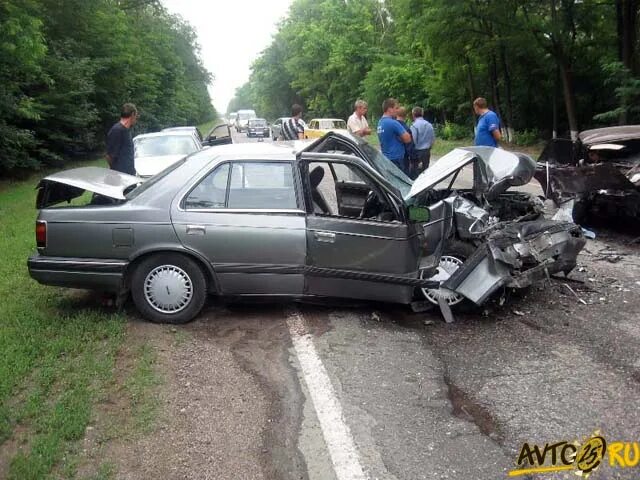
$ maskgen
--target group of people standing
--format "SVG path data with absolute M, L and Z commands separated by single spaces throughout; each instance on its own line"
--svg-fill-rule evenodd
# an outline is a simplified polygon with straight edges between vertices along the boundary
M 413 179 L 429 167 L 431 151 L 435 141 L 435 133 L 432 124 L 423 117 L 424 113 L 422 107 L 414 106 L 411 112 L 413 122 L 409 128 L 406 122 L 406 109 L 402 107 L 395 98 L 387 98 L 382 105 L 383 114 L 377 125 L 377 133 L 382 153 L 392 162 Z M 135 175 L 133 144 L 130 131 L 138 119 L 138 111 L 135 105 L 128 103 L 122 106 L 120 120 L 110 130 L 107 136 L 107 159 L 111 169 Z M 496 147 L 501 138 L 499 118 L 488 106 L 486 99 L 479 97 L 473 101 L 473 110 L 479 118 L 476 128 L 475 145 L 482 145 Z M 354 112 L 347 120 L 347 128 L 352 134 L 362 137 L 370 135 L 372 131 L 366 118 L 368 107 L 367 101 L 359 99 L 354 103 Z M 282 136 L 287 140 L 304 139 L 304 125 L 301 120 L 303 108 L 295 103 L 292 107 L 292 116 L 283 123 Z
M 395 98 L 387 98 L 382 105 L 383 114 L 377 125 L 377 133 L 382 153 L 392 162 L 413 179 L 429 167 L 432 147 L 435 141 L 435 132 L 432 124 L 424 118 L 423 108 L 416 106 L 411 110 L 412 122 L 410 128 L 406 122 L 407 111 Z M 500 129 L 500 123 L 497 115 L 489 109 L 486 99 L 479 97 L 473 101 L 473 110 L 479 118 L 476 128 L 475 145 L 497 147 L 501 138 Z M 354 107 L 354 112 L 348 119 L 347 126 L 351 133 L 361 136 L 368 136 L 371 132 L 365 116 L 368 108 L 366 102 L 362 100 L 356 100 Z
M 423 117 L 424 113 L 423 109 L 418 106 L 414 107 L 411 112 L 413 122 L 409 128 L 406 122 L 406 109 L 400 106 L 398 101 L 393 98 L 389 98 L 384 101 L 382 106 L 383 114 L 377 125 L 377 131 L 382 153 L 411 178 L 416 178 L 423 171 L 429 167 L 431 150 L 435 141 L 435 133 L 432 124 Z

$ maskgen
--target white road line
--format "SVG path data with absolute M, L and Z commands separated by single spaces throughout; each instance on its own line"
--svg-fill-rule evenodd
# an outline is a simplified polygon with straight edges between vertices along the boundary
M 299 313 L 293 312 L 288 315 L 287 322 L 294 346 L 314 407 L 316 411 L 337 479 L 342 480 L 364 480 L 368 478 L 363 471 L 355 444 L 348 427 L 344 421 L 341 406 L 335 394 L 329 377 L 315 349 L 311 335 L 307 334 L 303 319 Z

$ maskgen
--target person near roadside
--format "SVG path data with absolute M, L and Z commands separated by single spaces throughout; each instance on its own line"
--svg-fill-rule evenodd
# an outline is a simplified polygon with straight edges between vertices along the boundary
M 430 159 L 430 152 L 435 140 L 435 133 L 432 124 L 423 117 L 424 112 L 421 107 L 417 106 L 412 109 L 412 114 L 413 122 L 411 126 L 412 137 L 414 145 L 413 157 L 411 159 L 409 174 L 410 178 L 415 179 L 421 173 L 429 167 Z
M 475 114 L 479 116 L 476 128 L 476 133 L 474 142 L 476 146 L 486 146 L 497 147 L 501 138 L 500 127 L 500 122 L 496 113 L 489 109 L 486 99 L 482 97 L 477 97 L 473 103 L 473 107 Z
M 364 137 L 372 133 L 367 121 L 365 116 L 368 110 L 368 105 L 366 101 L 359 99 L 354 103 L 354 113 L 348 118 L 347 125 L 348 130 L 353 134 L 360 137 Z
M 297 104 L 293 104 L 291 112 L 291 118 L 283 121 L 282 128 L 282 135 L 285 140 L 291 140 L 304 139 L 304 125 L 301 120 L 303 110 L 301 106 Z
M 106 148 L 107 146 L 107 161 L 111 169 L 132 175 L 136 175 L 134 160 L 134 148 L 132 139 L 131 128 L 136 124 L 138 117 L 138 112 L 136 106 L 131 103 L 125 103 L 122 107 L 119 121 L 112 126 L 107 135 Z
M 383 115 L 380 119 L 377 126 L 377 133 L 382 153 L 392 162 L 402 170 L 406 171 L 406 166 L 404 162 L 405 154 L 405 144 L 411 142 L 411 136 L 402 125 L 402 124 L 395 119 L 399 107 L 397 99 L 389 98 L 383 102 L 382 107 Z
M 405 169 L 405 173 L 409 175 L 411 164 L 411 160 L 414 155 L 414 142 L 412 137 L 410 142 L 404 144 L 405 150 L 405 157 L 404 161 Z M 405 108 L 399 105 L 396 116 L 396 120 L 398 120 L 406 131 L 411 135 L 412 133 L 409 127 L 406 122 L 407 112 Z

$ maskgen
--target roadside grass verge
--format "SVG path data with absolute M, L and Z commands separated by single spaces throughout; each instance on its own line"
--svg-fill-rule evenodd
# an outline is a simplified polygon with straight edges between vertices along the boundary
M 99 302 L 70 290 L 41 286 L 29 278 L 26 261 L 35 248 L 34 224 L 37 213 L 35 206 L 35 187 L 39 179 L 48 172 L 43 171 L 22 182 L 5 181 L 0 184 L 0 248 L 2 260 L 0 266 L 0 356 L 0 478 L 23 480 L 49 478 L 73 478 L 78 441 L 82 439 L 94 413 L 94 405 L 106 396 L 113 383 L 115 360 L 126 335 L 126 321 L 124 315 L 99 307 Z M 129 382 L 139 403 L 144 406 L 145 394 L 156 382 L 149 380 L 152 357 L 150 352 L 140 351 Z M 150 418 L 154 410 L 145 407 L 140 412 L 141 426 L 151 424 Z M 80 165 L 102 165 L 102 159 Z

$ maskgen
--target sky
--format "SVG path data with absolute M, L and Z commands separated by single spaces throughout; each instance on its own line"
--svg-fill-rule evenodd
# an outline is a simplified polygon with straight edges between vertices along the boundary
M 219 113 L 224 114 L 236 88 L 242 86 L 249 78 L 251 64 L 271 42 L 272 36 L 277 32 L 277 24 L 287 13 L 292 0 L 161 0 L 169 12 L 181 15 L 195 29 L 201 49 L 201 57 L 204 65 L 215 77 L 209 89 L 213 104 Z

